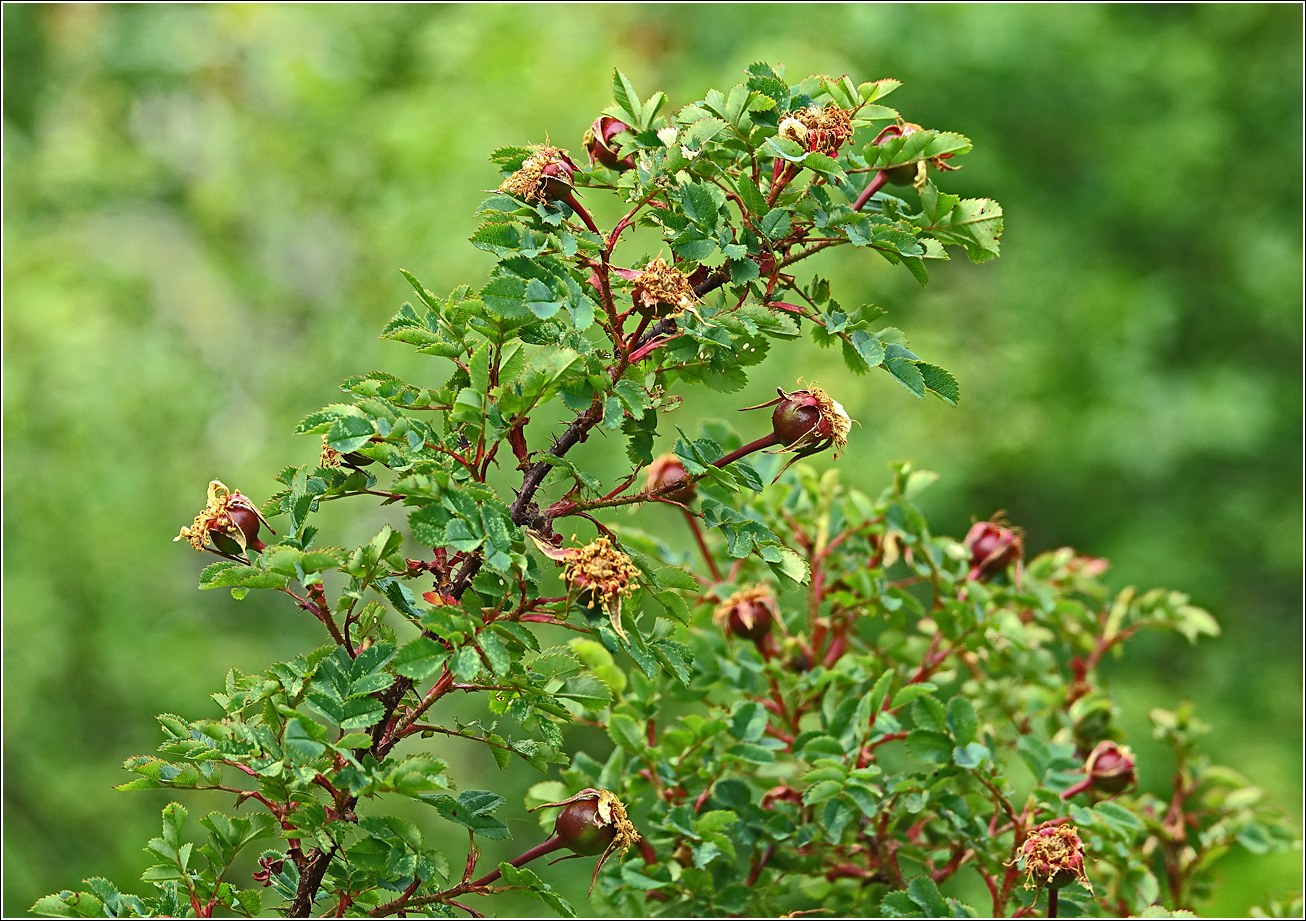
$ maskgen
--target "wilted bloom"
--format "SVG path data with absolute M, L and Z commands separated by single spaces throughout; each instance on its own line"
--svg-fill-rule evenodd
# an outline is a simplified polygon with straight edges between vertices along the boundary
M 714 462 L 714 466 L 723 467 L 756 450 L 773 449 L 771 453 L 792 452 L 796 455 L 781 469 L 780 474 L 798 459 L 834 447 L 836 459 L 846 447 L 852 421 L 840 403 L 813 383 L 806 389 L 790 392 L 777 388 L 779 396 L 768 402 L 745 408 L 741 411 L 775 406 L 772 417 L 773 432 L 732 452 Z
M 588 788 L 561 802 L 541 804 L 534 809 L 563 806 L 555 822 L 554 834 L 544 842 L 531 848 L 510 862 L 511 866 L 518 867 L 565 847 L 582 856 L 601 855 L 595 867 L 590 889 L 591 893 L 601 867 L 618 848 L 623 852 L 642 838 L 627 816 L 626 807 L 615 794 L 606 790 Z M 497 869 L 469 885 L 474 888 L 483 887 L 500 878 L 502 872 Z
M 602 607 L 608 614 L 613 627 L 619 636 L 626 637 L 620 619 L 622 598 L 631 595 L 636 588 L 639 571 L 625 554 L 615 547 L 608 538 L 600 536 L 588 544 L 579 547 L 562 549 L 528 531 L 541 552 L 552 559 L 565 564 L 563 576 L 570 588 L 577 593 L 577 600 L 587 607 Z
M 630 126 L 612 116 L 602 114 L 584 134 L 584 143 L 592 164 L 596 161 L 612 169 L 623 171 L 634 168 L 635 164 L 633 156 L 618 158 L 618 145 L 613 143 L 613 139 L 622 132 L 631 130 Z
M 329 446 L 327 434 L 322 434 L 322 446 L 319 463 L 320 467 L 329 469 L 342 467 L 341 459 L 342 454 Z
M 788 393 L 778 388 L 779 398 L 761 406 L 776 405 L 772 419 L 774 433 L 785 451 L 794 451 L 802 455 L 822 451 L 834 445 L 836 459 L 846 447 L 851 421 L 841 404 L 813 383 L 806 389 Z
M 779 136 L 795 141 L 811 152 L 817 152 L 827 156 L 834 156 L 838 150 L 853 134 L 850 112 L 830 102 L 826 107 L 809 106 L 791 113 L 781 120 L 778 129 Z
M 1010 526 L 999 514 L 989 521 L 977 522 L 971 527 L 963 542 L 971 552 L 969 572 L 967 578 L 971 580 L 986 580 L 1003 572 L 1023 557 L 1022 531 Z
M 555 823 L 555 835 L 564 846 L 581 855 L 601 854 L 594 871 L 590 889 L 591 893 L 601 867 L 611 855 L 619 849 L 624 852 L 641 837 L 629 819 L 624 805 L 614 793 L 606 790 L 587 788 L 569 799 L 536 807 L 564 806 Z
M 220 481 L 214 480 L 209 483 L 207 505 L 195 518 L 191 526 L 182 528 L 174 541 L 185 539 L 198 551 L 216 548 L 216 552 L 231 556 L 246 552 L 247 548 L 260 552 L 266 545 L 257 537 L 260 524 L 267 525 L 270 532 L 275 533 L 252 502 L 238 491 L 233 492 Z M 214 548 L 208 546 L 211 539 Z
M 1018 852 L 1017 859 L 1024 859 L 1025 889 L 1040 889 L 1046 887 L 1060 889 L 1076 879 L 1092 892 L 1092 888 L 1084 869 L 1084 846 L 1075 828 L 1058 823 L 1054 820 L 1042 824 L 1032 829 Z
M 543 146 L 523 162 L 522 166 L 501 184 L 499 191 L 531 203 L 544 203 L 567 199 L 573 192 L 573 178 L 576 168 L 564 150 L 549 146 Z
M 760 585 L 737 590 L 718 606 L 714 612 L 714 621 L 729 634 L 749 639 L 760 647 L 769 634 L 779 612 L 775 598 L 768 587 Z
M 327 434 L 322 434 L 322 448 L 319 460 L 319 466 L 328 469 L 340 468 L 344 466 L 355 468 L 367 466 L 373 463 L 373 459 L 357 452 L 342 454 L 330 446 Z
M 641 270 L 613 268 L 613 271 L 621 277 L 635 282 L 631 295 L 635 310 L 640 314 L 658 318 L 679 316 L 687 310 L 693 311 L 698 300 L 688 275 L 673 266 L 667 265 L 661 257 L 657 257 Z
M 1083 780 L 1069 788 L 1061 794 L 1062 799 L 1067 799 L 1091 787 L 1103 793 L 1114 794 L 1122 792 L 1137 782 L 1134 756 L 1129 748 L 1105 739 L 1093 749 L 1086 760 L 1083 770 L 1086 776 Z

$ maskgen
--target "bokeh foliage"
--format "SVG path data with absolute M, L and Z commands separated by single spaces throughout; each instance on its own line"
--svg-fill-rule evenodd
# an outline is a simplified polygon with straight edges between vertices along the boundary
M 904 79 L 902 106 L 925 123 L 965 131 L 977 148 L 949 188 L 998 198 L 1007 212 L 1003 259 L 982 269 L 942 267 L 922 295 L 907 274 L 833 259 L 817 268 L 914 331 L 913 345 L 958 375 L 961 405 L 919 404 L 883 376 L 844 380 L 827 353 L 779 350 L 742 394 L 705 396 L 679 423 L 731 412 L 806 374 L 838 393 L 858 421 L 842 475 L 873 493 L 884 485 L 887 460 L 909 457 L 944 476 L 923 501 L 937 529 L 962 533 L 970 519 L 1004 507 L 1036 551 L 1066 543 L 1113 560 L 1110 583 L 1183 588 L 1223 622 L 1224 638 L 1181 656 L 1143 650 L 1116 667 L 1138 714 L 1188 693 L 1217 727 L 1208 746 L 1300 817 L 1301 721 L 1301 10 L 1294 6 L 1063 7 L 733 6 L 137 7 L 5 6 L 4 15 L 5 844 L 7 913 L 92 872 L 133 880 L 166 796 L 111 793 L 122 759 L 157 745 L 156 712 L 200 713 L 230 665 L 253 672 L 299 648 L 316 626 L 272 600 L 194 591 L 200 559 L 170 540 L 217 476 L 261 501 L 283 464 L 309 461 L 318 445 L 289 431 L 346 376 L 377 368 L 422 374 L 406 350 L 374 338 L 407 292 L 400 265 L 437 290 L 483 281 L 491 259 L 468 244 L 474 206 L 499 177 L 484 157 L 498 146 L 550 140 L 578 152 L 581 132 L 608 100 L 613 66 L 679 105 L 763 57 L 805 72 Z M 1241 913 L 1282 882 L 1239 876 L 1235 862 L 1212 910 Z M 350 522 L 340 542 L 363 541 L 379 522 Z

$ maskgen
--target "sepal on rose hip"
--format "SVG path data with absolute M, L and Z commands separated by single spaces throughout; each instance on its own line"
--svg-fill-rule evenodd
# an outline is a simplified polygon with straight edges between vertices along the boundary
M 727 634 L 748 639 L 763 651 L 779 613 L 777 603 L 770 589 L 762 584 L 739 590 L 728 597 L 714 611 L 714 620 Z
M 195 518 L 191 526 L 181 528 L 174 541 L 186 539 L 197 552 L 206 550 L 230 557 L 245 553 L 250 549 L 261 551 L 267 546 L 258 537 L 260 525 L 267 526 L 271 533 L 276 534 L 254 504 L 238 491 L 232 491 L 220 481 L 214 480 L 209 483 L 207 504 Z
M 964 546 L 971 551 L 967 579 L 985 581 L 1004 572 L 1012 565 L 1020 562 L 1023 556 L 1023 531 L 1008 524 L 999 513 L 988 521 L 976 522 L 970 529 L 963 541 Z
M 610 856 L 618 850 L 624 852 L 642 838 L 627 815 L 626 807 L 614 793 L 603 789 L 587 788 L 574 796 L 562 801 L 540 805 L 534 808 L 563 807 L 555 821 L 554 836 L 562 846 L 572 850 L 577 857 L 599 855 L 592 877 L 590 889 L 591 894 L 601 868 Z
M 609 857 L 618 850 L 625 851 L 642 838 L 629 819 L 625 806 L 615 794 L 604 789 L 587 788 L 563 801 L 542 804 L 533 808 L 563 807 L 555 821 L 554 834 L 509 862 L 513 867 L 520 867 L 534 860 L 565 848 L 572 851 L 571 857 L 599 855 L 591 881 L 591 894 L 600 870 Z M 479 889 L 499 879 L 502 872 L 497 869 L 468 885 L 473 889 Z
M 1060 797 L 1064 800 L 1090 788 L 1109 795 L 1118 794 L 1137 784 L 1134 755 L 1129 748 L 1106 739 L 1093 748 L 1082 769 L 1086 777 L 1062 793 Z
M 944 162 L 953 157 L 952 152 L 894 167 L 882 171 L 888 181 L 897 185 L 911 185 L 920 192 L 928 180 L 928 165 L 940 171 L 949 171 L 961 168 Z M 923 130 L 921 125 L 909 122 L 888 126 L 871 142 L 875 146 L 880 146 L 890 137 L 906 137 L 919 131 Z
M 583 141 L 592 165 L 597 162 L 609 168 L 619 171 L 624 171 L 635 168 L 634 156 L 619 157 L 618 145 L 614 143 L 614 138 L 623 132 L 631 130 L 630 126 L 616 118 L 608 115 L 601 115 L 585 133 Z

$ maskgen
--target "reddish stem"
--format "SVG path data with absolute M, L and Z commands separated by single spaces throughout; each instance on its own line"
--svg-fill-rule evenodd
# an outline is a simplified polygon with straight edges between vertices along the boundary
M 520 867 L 538 858 L 558 850 L 564 846 L 560 837 L 555 834 L 545 841 L 528 850 L 508 863 L 514 867 Z M 501 878 L 501 870 L 497 868 L 495 870 L 478 880 L 471 883 L 469 888 L 476 889 L 490 884 Z
M 852 206 L 852 211 L 860 211 L 875 193 L 879 191 L 887 182 L 889 177 L 887 171 L 879 170 L 854 202 Z
M 745 885 L 750 888 L 756 884 L 758 877 L 767 864 L 774 853 L 775 845 L 768 846 L 755 866 L 751 870 Z
M 683 513 L 711 575 L 716 583 L 722 583 L 722 576 L 711 553 L 708 548 L 701 530 L 693 514 L 686 509 L 682 509 Z
M 1093 784 L 1093 778 L 1090 775 L 1061 793 L 1061 799 L 1066 800 L 1079 793 L 1090 788 Z
M 575 213 L 581 217 L 587 228 L 601 238 L 602 234 L 593 219 L 585 208 L 581 205 L 574 192 L 569 192 L 563 200 Z
M 992 903 L 992 914 L 996 917 L 1001 917 L 1003 909 L 1003 902 L 999 895 L 996 883 L 991 874 L 983 868 L 979 868 L 978 871 L 989 890 Z
M 773 432 L 729 453 L 712 463 L 713 467 L 721 468 L 753 452 L 781 444 L 780 438 Z

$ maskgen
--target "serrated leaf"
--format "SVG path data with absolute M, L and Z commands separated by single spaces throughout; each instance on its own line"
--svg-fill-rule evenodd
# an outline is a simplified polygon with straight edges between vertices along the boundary
M 1102 802 L 1093 807 L 1093 811 L 1109 826 L 1121 832 L 1128 833 L 1135 832 L 1143 828 L 1143 822 L 1138 816 L 1120 804 L 1112 802 Z
M 976 768 L 992 757 L 988 748 L 980 742 L 972 742 L 964 746 L 957 746 L 952 753 L 952 760 L 957 766 L 968 770 Z
M 611 701 L 611 692 L 607 684 L 595 677 L 583 675 L 568 679 L 557 692 L 554 696 L 573 700 L 584 705 L 587 709 L 596 710 L 606 707 Z
M 374 420 L 356 415 L 346 415 L 335 420 L 328 431 L 327 442 L 331 448 L 343 454 L 353 452 L 367 444 L 376 432 Z
M 393 661 L 393 667 L 397 673 L 413 679 L 423 679 L 436 672 L 449 657 L 449 653 L 443 646 L 424 636 L 419 636 L 400 647 Z
M 916 397 L 923 398 L 925 394 L 925 385 L 924 378 L 915 361 L 904 358 L 886 359 L 883 365 L 894 378 Z
M 978 719 L 973 705 L 965 697 L 957 696 L 951 699 L 947 706 L 946 722 L 949 731 L 959 746 L 965 746 L 975 740 L 978 724 Z
M 907 888 L 908 895 L 913 902 L 925 910 L 927 916 L 935 918 L 947 917 L 951 914 L 933 879 L 926 876 L 917 876 L 910 881 Z
M 951 405 L 957 405 L 960 398 L 959 384 L 951 374 L 942 368 L 925 362 L 917 361 L 916 366 L 921 375 L 923 383 L 926 389 Z
M 492 631 L 484 630 L 477 637 L 477 643 L 490 665 L 492 671 L 497 675 L 506 675 L 511 669 L 512 659 L 502 642 Z
M 607 729 L 609 735 L 616 744 L 633 753 L 642 753 L 648 748 L 647 739 L 634 719 L 622 713 L 614 713 L 610 718 Z
M 909 732 L 907 739 L 908 750 L 915 759 L 928 763 L 943 764 L 952 762 L 954 745 L 948 737 L 940 732 L 930 730 L 914 729 Z

